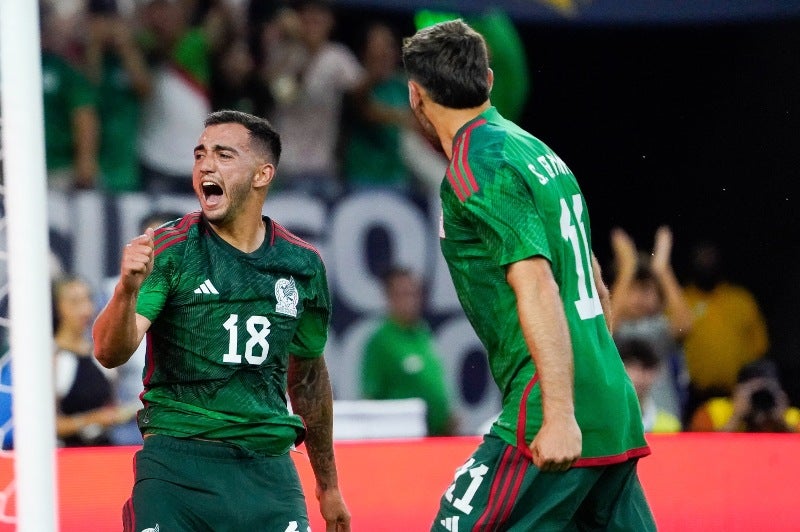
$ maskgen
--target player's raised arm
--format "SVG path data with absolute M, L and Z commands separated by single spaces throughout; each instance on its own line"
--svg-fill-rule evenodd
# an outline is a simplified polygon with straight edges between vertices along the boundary
M 307 434 L 305 442 L 312 468 L 316 478 L 316 495 L 319 501 L 321 513 L 326 522 L 326 532 L 348 532 L 350 528 L 350 515 L 338 487 L 338 478 L 333 450 L 332 423 L 333 414 L 331 385 L 324 357 L 306 358 L 295 356 L 290 356 L 287 378 L 288 389 L 293 411 L 302 417 L 307 427 Z
M 108 368 L 116 367 L 126 362 L 137 348 L 150 324 L 147 319 L 136 314 L 136 303 L 140 287 L 153 268 L 154 250 L 153 229 L 148 229 L 146 233 L 135 238 L 124 247 L 122 256 L 120 279 L 115 287 L 113 295 L 94 323 L 92 333 L 94 345 L 94 355 L 101 364 Z
M 543 420 L 541 428 L 530 445 L 534 464 L 544 471 L 562 471 L 567 469 L 580 457 L 582 445 L 582 435 L 575 418 L 573 393 L 574 365 L 570 336 L 558 289 L 547 260 L 540 257 L 534 257 L 513 263 L 507 269 L 507 279 L 516 296 L 520 325 L 527 345 L 535 362 L 542 396 Z

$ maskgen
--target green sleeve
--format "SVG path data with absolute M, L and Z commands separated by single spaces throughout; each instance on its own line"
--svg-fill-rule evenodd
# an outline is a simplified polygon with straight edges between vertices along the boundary
M 550 260 L 550 251 L 543 222 L 532 193 L 524 180 L 513 167 L 503 162 L 497 168 L 497 162 L 477 157 L 470 157 L 469 164 L 478 185 L 478 190 L 462 203 L 464 214 L 474 225 L 481 239 L 499 265 L 506 265 L 533 256 L 542 256 Z
M 324 266 L 320 262 L 320 268 L 309 284 L 309 293 L 294 336 L 288 350 L 292 355 L 311 358 L 322 356 L 327 339 L 331 308 L 330 298 Z

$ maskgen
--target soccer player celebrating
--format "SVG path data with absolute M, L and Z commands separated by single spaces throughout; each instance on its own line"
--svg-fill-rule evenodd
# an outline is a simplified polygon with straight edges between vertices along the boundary
M 503 396 L 501 414 L 472 456 L 456 471 L 455 479 L 442 498 L 432 530 L 549 530 L 592 529 L 646 531 L 656 528 L 636 472 L 637 459 L 648 454 L 636 395 L 612 340 L 604 314 L 608 307 L 608 294 L 592 251 L 588 210 L 573 173 L 559 157 L 540 141 L 500 115 L 488 100 L 493 79 L 483 38 L 459 19 L 420 30 L 404 42 L 403 59 L 408 76 L 410 104 L 429 140 L 440 146 L 451 162 L 440 189 L 442 202 L 441 247 L 464 311 L 488 352 L 490 368 Z
M 139 425 L 144 437 L 143 448 L 136 454 L 134 491 L 123 512 L 124 530 L 205 531 L 244 530 L 305 531 L 309 528 L 306 506 L 298 476 L 288 451 L 304 439 L 316 480 L 316 494 L 328 531 L 350 531 L 350 517 L 339 490 L 332 443 L 332 403 L 330 382 L 322 354 L 327 335 L 330 303 L 324 266 L 315 249 L 261 213 L 280 155 L 280 137 L 266 120 L 235 111 L 222 111 L 210 114 L 194 154 L 193 187 L 202 209 L 135 238 L 123 250 L 120 281 L 94 325 L 95 357 L 108 368 L 124 364 L 147 332 L 148 344 Z M 294 413 L 289 412 L 285 400 L 287 388 Z

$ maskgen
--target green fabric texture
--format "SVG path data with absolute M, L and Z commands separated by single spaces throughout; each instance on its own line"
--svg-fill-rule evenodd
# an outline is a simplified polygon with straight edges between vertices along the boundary
M 144 410 L 138 417 L 142 432 L 227 441 L 270 456 L 284 453 L 305 432 L 302 420 L 286 410 L 286 373 L 290 354 L 305 357 L 321 357 L 327 336 L 330 302 L 324 266 L 316 251 L 282 230 L 266 217 L 268 232 L 262 247 L 247 255 L 220 239 L 197 212 L 155 231 L 155 267 L 140 289 L 136 312 L 152 322 L 148 333 L 149 349 L 144 372 Z
M 627 459 L 628 451 L 647 454 L 638 402 L 603 317 L 591 269 L 591 229 L 585 202 L 571 170 L 545 144 L 503 117 L 492 107 L 460 129 L 455 138 L 452 161 L 441 187 L 443 214 L 443 235 L 440 241 L 457 293 L 466 314 L 487 351 L 492 374 L 503 395 L 501 414 L 494 427 L 498 435 L 510 444 L 527 447 L 543 423 L 540 387 L 532 383 L 536 369 L 520 329 L 515 294 L 505 279 L 507 265 L 536 255 L 548 259 L 559 287 L 572 342 L 574 360 L 575 412 L 584 437 L 582 459 L 603 457 L 606 462 Z M 524 434 L 518 433 L 518 423 L 524 424 Z

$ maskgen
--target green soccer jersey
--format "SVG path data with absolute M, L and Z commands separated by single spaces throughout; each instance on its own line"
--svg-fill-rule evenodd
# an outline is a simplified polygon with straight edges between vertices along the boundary
M 320 357 L 324 348 L 331 308 L 324 266 L 316 250 L 268 218 L 264 218 L 268 232 L 260 249 L 246 254 L 227 244 L 213 231 L 198 211 L 155 230 L 155 266 L 140 290 L 136 312 L 151 321 L 144 372 L 143 410 L 139 413 L 139 425 L 144 434 L 150 433 L 228 441 L 267 455 L 283 454 L 305 434 L 301 418 L 288 412 L 286 398 L 288 356 Z
M 592 274 L 590 225 L 586 204 L 573 174 L 560 158 L 543 143 L 502 116 L 492 107 L 462 127 L 454 138 L 452 161 L 440 188 L 443 212 L 441 246 L 464 311 L 488 352 L 490 369 L 503 395 L 502 411 L 493 429 L 506 441 L 525 451 L 542 424 L 542 406 L 535 366 L 520 329 L 515 293 L 505 279 L 507 265 L 536 255 L 549 261 L 563 301 L 574 355 L 575 414 L 583 435 L 583 453 L 577 465 L 597 465 L 613 463 L 649 453 L 644 437 L 637 398 L 606 325 Z

